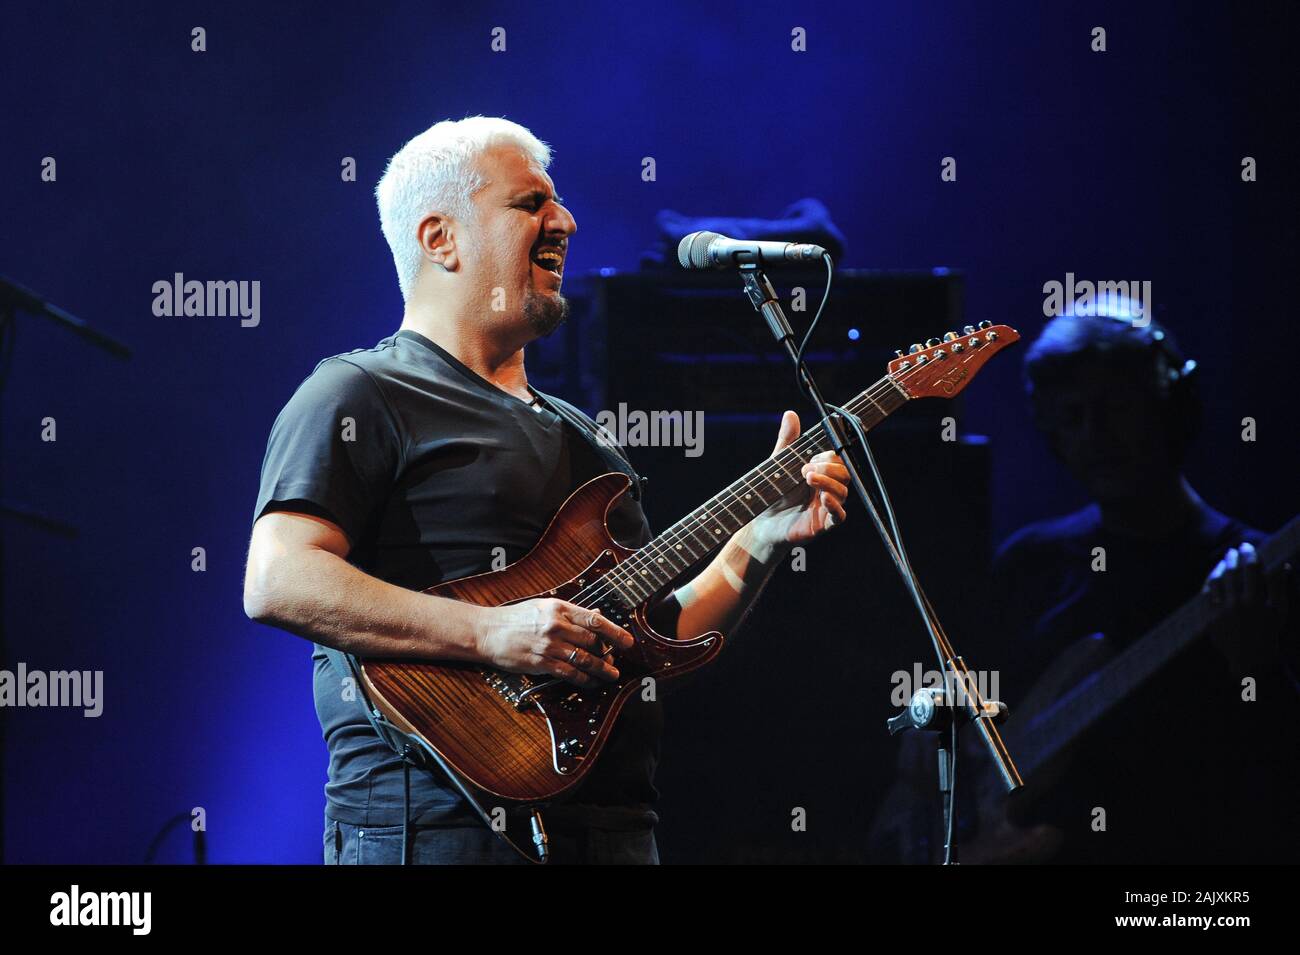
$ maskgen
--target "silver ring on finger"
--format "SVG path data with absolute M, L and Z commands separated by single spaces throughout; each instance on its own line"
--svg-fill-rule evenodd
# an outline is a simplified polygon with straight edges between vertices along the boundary
M 574 647 L 567 659 L 567 662 L 572 665 L 576 665 L 575 662 L 578 652 L 578 648 Z

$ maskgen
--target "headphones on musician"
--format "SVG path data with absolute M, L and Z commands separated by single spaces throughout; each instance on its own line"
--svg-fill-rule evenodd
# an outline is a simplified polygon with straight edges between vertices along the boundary
M 1103 296 L 1093 304 L 1074 306 L 1065 313 L 1050 320 L 1025 353 L 1024 376 L 1037 427 L 1046 435 L 1054 455 L 1061 457 L 1052 436 L 1059 423 L 1053 420 L 1043 394 L 1087 359 L 1131 364 L 1160 400 L 1171 451 L 1180 465 L 1201 427 L 1203 408 L 1197 389 L 1197 362 L 1187 359 L 1167 329 L 1152 319 L 1147 321 L 1127 297 L 1117 296 Z

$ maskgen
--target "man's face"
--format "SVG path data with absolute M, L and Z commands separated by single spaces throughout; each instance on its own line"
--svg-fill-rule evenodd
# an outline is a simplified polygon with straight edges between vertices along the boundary
M 555 194 L 554 184 L 546 172 L 516 147 L 502 146 L 481 155 L 479 167 L 488 183 L 472 197 L 476 212 L 473 221 L 464 224 L 462 251 L 466 271 L 483 297 L 489 315 L 510 322 L 522 321 L 534 338 L 550 334 L 567 318 L 569 303 L 560 293 L 569 237 L 577 230 L 576 222 Z
M 1163 401 L 1145 375 L 1132 368 L 1095 359 L 1076 366 L 1066 378 L 1040 389 L 1036 398 L 1040 422 L 1070 473 L 1101 503 L 1128 500 L 1164 487 L 1164 483 L 1178 468 L 1171 450 L 1173 442 L 1163 411 Z

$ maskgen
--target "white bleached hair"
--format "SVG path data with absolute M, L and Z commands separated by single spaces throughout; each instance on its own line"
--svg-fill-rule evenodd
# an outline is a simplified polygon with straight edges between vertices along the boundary
M 551 149 L 523 126 L 502 118 L 474 116 L 457 121 L 442 120 L 409 141 L 391 158 L 375 190 L 382 232 L 391 249 L 403 299 L 410 300 L 422 259 L 417 232 L 420 222 L 434 211 L 465 221 L 473 216 L 472 196 L 487 183 L 477 165 L 477 158 L 495 146 L 515 145 L 545 170 L 551 164 Z

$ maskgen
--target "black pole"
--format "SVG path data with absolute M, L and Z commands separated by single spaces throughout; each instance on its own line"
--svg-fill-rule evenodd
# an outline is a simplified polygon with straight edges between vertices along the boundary
M 925 624 L 936 655 L 958 686 L 963 688 L 964 715 L 975 727 L 1008 791 L 1019 788 L 1023 782 L 991 716 L 991 709 L 979 693 L 974 678 L 962 657 L 957 654 L 905 556 L 901 542 L 895 542 L 879 517 L 860 477 L 858 465 L 844 436 L 844 423 L 838 415 L 832 415 L 808 366 L 802 359 L 792 329 L 766 274 L 757 265 L 746 264 L 739 266 L 744 290 L 754 308 L 763 316 L 773 335 L 789 354 L 806 392 L 822 417 L 821 422 L 834 450 L 840 457 L 849 474 L 851 484 L 891 555 Z M 871 461 L 864 437 L 860 450 Z M 955 835 L 956 826 L 945 826 Z

